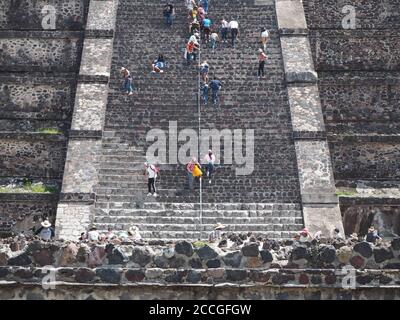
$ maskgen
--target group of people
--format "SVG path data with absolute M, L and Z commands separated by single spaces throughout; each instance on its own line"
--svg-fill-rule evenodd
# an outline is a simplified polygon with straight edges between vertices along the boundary
M 306 227 L 294 236 L 294 240 L 301 242 L 314 241 L 312 240 L 320 241 L 323 236 L 324 236 L 321 231 L 317 231 L 313 236 Z M 357 233 L 352 233 L 349 238 L 356 240 L 361 240 L 375 244 L 379 240 L 382 238 L 378 235 L 378 230 L 376 230 L 372 225 L 368 230 L 367 234 L 361 239 Z M 346 238 L 340 232 L 339 228 L 334 228 L 334 229 L 331 235 L 328 235 L 328 238 L 331 238 L 335 240 L 343 240 Z
M 197 161 L 196 157 L 192 157 L 191 161 L 186 165 L 187 179 L 188 186 L 189 190 L 194 190 L 194 181 L 199 179 L 203 177 L 204 173 L 203 172 L 203 167 L 205 170 L 205 174 L 208 179 L 209 184 L 212 184 L 212 179 L 215 168 L 216 157 L 211 148 L 204 157 L 202 162 L 204 166 Z
M 106 243 L 120 244 L 124 242 L 129 242 L 141 245 L 143 241 L 137 226 L 132 226 L 126 231 L 113 231 L 110 227 L 107 232 L 102 233 L 98 231 L 97 227 L 91 226 L 87 232 L 82 232 L 79 241 L 87 242 Z
M 208 106 L 208 102 L 209 92 L 211 88 L 212 94 L 212 99 L 214 107 L 218 108 L 220 104 L 219 101 L 219 93 L 222 87 L 222 84 L 220 80 L 216 77 L 214 77 L 210 82 L 208 74 L 210 67 L 206 60 L 200 65 L 201 83 L 201 93 L 204 106 Z
M 209 15 L 209 0 L 199 0 L 197 4 L 195 0 L 185 0 L 186 7 L 188 12 L 189 26 L 189 39 L 186 45 L 184 56 L 189 66 L 193 61 L 197 61 L 197 57 L 200 51 L 200 39 L 202 34 L 205 43 L 215 50 L 218 42 L 228 43 L 228 35 L 230 32 L 231 38 L 231 44 L 234 49 L 235 43 L 239 36 L 239 24 L 237 20 L 233 19 L 229 22 L 223 17 L 219 26 L 215 26 Z M 221 81 L 215 77 L 210 81 L 208 76 L 209 66 L 207 62 L 203 62 L 200 67 L 200 71 L 202 75 L 201 93 L 204 106 L 208 106 L 208 95 L 211 88 L 214 107 L 219 107 L 219 92 L 222 87 Z M 266 50 L 269 37 L 268 29 L 262 28 L 261 33 L 261 39 L 262 47 L 258 51 L 258 75 L 259 79 L 265 76 L 265 66 L 267 59 Z M 121 70 L 123 81 L 123 91 L 128 95 L 132 95 L 134 88 L 130 71 L 124 67 Z M 165 23 L 168 27 L 172 26 L 175 15 L 175 9 L 173 4 L 168 2 L 164 7 L 163 12 Z M 152 73 L 163 73 L 167 63 L 163 55 L 159 54 L 158 58 L 153 61 L 152 65 Z
M 191 191 L 194 189 L 194 181 L 206 176 L 209 184 L 212 184 L 212 180 L 215 167 L 216 157 L 212 150 L 209 150 L 202 160 L 202 164 L 197 161 L 196 157 L 192 157 L 189 163 L 186 164 L 187 184 L 188 189 Z M 157 197 L 157 189 L 156 184 L 161 175 L 160 174 L 160 170 L 157 166 L 146 161 L 144 164 L 144 173 L 147 177 L 148 192 L 147 196 L 152 196 Z

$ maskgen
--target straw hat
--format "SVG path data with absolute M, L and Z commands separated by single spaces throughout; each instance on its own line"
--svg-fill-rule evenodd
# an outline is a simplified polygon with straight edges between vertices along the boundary
M 225 229 L 226 227 L 226 226 L 218 222 L 218 223 L 214 225 L 214 229 L 217 230 Z
M 356 233 L 352 233 L 350 236 L 350 238 L 354 239 L 358 239 L 358 234 Z
M 128 231 L 129 234 L 132 235 L 137 234 L 135 233 L 139 232 L 139 228 L 136 226 L 131 226 Z
M 45 228 L 48 228 L 52 226 L 52 224 L 47 220 L 45 220 L 45 221 L 41 223 L 41 226 Z

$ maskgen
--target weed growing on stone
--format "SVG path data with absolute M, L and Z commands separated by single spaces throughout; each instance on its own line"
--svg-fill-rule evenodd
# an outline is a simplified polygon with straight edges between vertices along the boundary
M 195 241 L 194 243 L 193 241 L 193 246 L 196 247 L 203 247 L 207 245 L 208 245 L 208 243 L 203 241 Z
M 56 193 L 58 189 L 54 186 L 52 186 L 46 185 L 40 182 L 38 183 L 32 183 L 32 181 L 27 180 L 25 180 L 22 186 L 0 186 L 0 193 Z
M 61 134 L 63 133 L 59 130 L 55 128 L 43 128 L 38 131 L 39 133 L 48 134 Z
M 338 190 L 340 191 L 336 191 L 336 195 L 340 197 L 351 196 L 357 195 L 357 192 L 356 191 L 344 190 Z

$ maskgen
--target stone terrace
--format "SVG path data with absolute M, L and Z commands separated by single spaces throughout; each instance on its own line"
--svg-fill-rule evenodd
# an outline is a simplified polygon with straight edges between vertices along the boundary
M 347 232 L 364 232 L 375 216 L 377 226 L 389 230 L 395 230 L 399 220 L 398 212 L 400 181 L 400 167 L 399 163 L 400 147 L 400 115 L 399 111 L 400 95 L 400 32 L 399 0 L 376 1 L 304 0 L 311 40 L 315 66 L 319 76 L 319 88 L 330 147 L 335 178 L 337 187 L 349 188 L 360 199 L 352 203 L 348 199 L 342 208 Z M 346 16 L 342 12 L 343 5 L 353 5 L 356 11 L 356 29 L 344 30 L 342 26 L 342 19 Z
M 0 0 L 0 155 L 0 183 L 8 183 L 11 178 L 27 178 L 47 183 L 61 184 L 66 154 L 67 138 L 70 126 L 75 96 L 77 75 L 79 71 L 85 23 L 89 0 L 61 1 L 63 0 L 37 1 L 24 0 L 20 1 Z M 40 196 L 32 197 L 26 195 L 21 197 L 13 197 L 13 202 L 1 201 L 0 208 L 0 231 L 9 231 L 10 220 L 20 220 L 17 214 L 25 215 L 31 212 L 38 218 L 42 215 L 50 216 L 53 221 L 55 217 L 55 206 L 54 199 L 49 202 L 47 197 L 42 197 L 44 202 L 39 201 Z M 56 15 L 56 30 L 43 29 L 42 20 L 45 16 L 41 10 L 47 5 L 54 6 Z M 41 134 L 40 130 L 46 128 L 56 129 L 60 134 L 51 135 Z M 19 208 L 25 208 L 24 213 L 20 212 Z
M 249 176 L 235 176 L 235 165 L 219 164 L 213 186 L 206 185 L 203 192 L 203 200 L 206 204 L 203 228 L 199 224 L 199 211 L 195 204 L 200 201 L 198 191 L 192 194 L 184 190 L 186 177 L 184 165 L 160 164 L 162 178 L 159 184 L 159 197 L 157 201 L 144 197 L 147 192 L 143 171 L 143 163 L 147 148 L 146 135 L 149 130 L 156 128 L 168 130 L 170 121 L 177 121 L 178 131 L 185 128 L 198 131 L 197 94 L 198 86 L 196 69 L 185 65 L 183 57 L 185 43 L 188 39 L 186 11 L 181 2 L 175 1 L 177 17 L 171 30 L 163 26 L 162 7 L 159 2 L 121 0 L 119 4 L 111 83 L 103 143 L 103 152 L 96 198 L 97 211 L 95 221 L 101 229 L 110 226 L 124 228 L 131 224 L 138 224 L 146 237 L 198 238 L 202 229 L 209 230 L 216 221 L 224 222 L 233 230 L 264 232 L 272 237 L 286 237 L 303 226 L 301 211 L 298 176 L 289 107 L 274 5 L 257 6 L 254 1 L 213 1 L 210 13 L 211 19 L 217 24 L 224 14 L 228 20 L 236 14 L 241 26 L 241 38 L 238 46 L 234 49 L 224 45 L 213 52 L 203 45 L 202 60 L 207 60 L 211 67 L 210 75 L 217 75 L 223 82 L 221 111 L 202 110 L 201 129 L 255 129 L 255 171 Z M 268 49 L 267 78 L 261 81 L 257 79 L 257 53 L 259 37 L 259 29 L 262 24 L 271 29 L 271 38 Z M 120 66 L 127 66 L 132 72 L 137 93 L 128 98 L 120 93 L 121 82 L 119 72 Z M 166 56 L 169 66 L 164 75 L 151 75 L 151 62 L 160 52 Z M 264 210 L 258 203 L 262 203 L 270 209 Z M 178 210 L 169 212 L 173 206 Z M 166 208 L 167 203 L 172 203 L 170 208 Z

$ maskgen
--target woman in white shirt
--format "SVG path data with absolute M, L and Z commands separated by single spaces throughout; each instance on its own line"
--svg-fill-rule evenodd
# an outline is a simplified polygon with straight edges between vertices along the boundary
M 204 161 L 206 166 L 206 172 L 207 176 L 209 179 L 209 184 L 213 183 L 212 182 L 212 174 L 214 170 L 214 166 L 216 158 L 212 151 L 213 150 L 209 150 L 207 155 L 204 157 Z
M 264 28 L 262 28 L 261 35 L 261 41 L 263 45 L 263 49 L 266 50 L 267 43 L 269 38 L 269 31 Z

